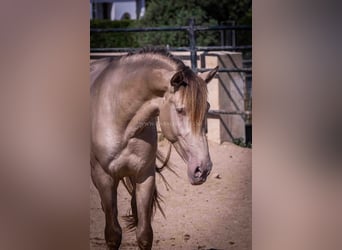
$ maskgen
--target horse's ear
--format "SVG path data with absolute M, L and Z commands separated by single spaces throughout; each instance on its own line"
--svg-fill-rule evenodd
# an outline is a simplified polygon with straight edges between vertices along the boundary
M 185 84 L 184 80 L 184 76 L 183 71 L 179 71 L 173 75 L 170 81 L 171 85 L 174 87 L 178 87 Z
M 213 79 L 219 68 L 219 66 L 216 66 L 215 68 L 210 71 L 204 72 L 199 74 L 200 77 L 207 83 L 208 83 Z

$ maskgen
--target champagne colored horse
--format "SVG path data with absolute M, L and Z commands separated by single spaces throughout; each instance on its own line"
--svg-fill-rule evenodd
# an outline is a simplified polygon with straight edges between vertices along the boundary
M 105 214 L 105 239 L 109 249 L 118 249 L 121 243 L 122 231 L 118 221 L 117 198 L 117 185 L 122 179 L 132 196 L 131 204 L 132 208 L 132 214 L 129 218 L 131 228 L 136 228 L 136 235 L 139 249 L 152 249 L 153 231 L 151 225 L 151 219 L 154 207 L 159 206 L 155 181 L 156 165 L 157 139 L 156 120 L 158 116 L 163 134 L 172 143 L 176 150 L 186 163 L 188 168 L 187 172 L 190 183 L 196 185 L 204 183 L 212 168 L 212 164 L 209 154 L 207 141 L 203 125 L 206 113 L 208 109 L 206 84 L 213 78 L 217 71 L 217 67 L 212 71 L 197 75 L 179 59 L 161 49 L 146 49 L 139 52 L 122 57 L 116 60 L 107 58 L 91 64 L 91 174 L 93 182 L 100 194 L 102 206 Z

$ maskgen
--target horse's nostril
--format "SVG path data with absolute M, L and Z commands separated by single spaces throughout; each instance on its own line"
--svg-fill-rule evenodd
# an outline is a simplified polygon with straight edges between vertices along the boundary
M 194 173 L 194 176 L 197 178 L 201 177 L 202 173 L 202 172 L 199 166 L 197 166 Z

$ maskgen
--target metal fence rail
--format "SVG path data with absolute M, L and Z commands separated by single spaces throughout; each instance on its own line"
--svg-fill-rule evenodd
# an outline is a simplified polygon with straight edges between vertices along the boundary
M 195 25 L 194 21 L 192 18 L 193 22 L 191 20 L 189 26 L 167 27 L 150 27 L 128 28 L 106 28 L 102 29 L 98 28 L 92 28 L 91 27 L 90 32 L 103 32 L 101 33 L 110 32 L 144 32 L 163 31 L 187 31 L 191 30 L 196 31 L 208 31 L 229 30 L 251 30 L 251 26 L 244 25 L 236 26 L 227 26 L 223 25 L 217 26 L 199 26 Z
M 236 51 L 251 50 L 252 48 L 252 46 L 248 45 L 244 46 L 205 46 L 207 47 L 201 46 L 197 46 L 196 49 L 198 51 L 216 51 L 229 50 Z M 91 52 L 130 52 L 134 49 L 132 48 L 93 48 L 92 47 Z M 168 50 L 173 51 L 190 51 L 190 48 L 188 47 L 169 47 Z

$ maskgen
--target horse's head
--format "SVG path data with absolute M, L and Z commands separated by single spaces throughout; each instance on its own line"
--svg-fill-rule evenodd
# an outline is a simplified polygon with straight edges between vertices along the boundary
M 215 75 L 219 67 L 217 67 L 211 71 L 197 75 L 189 68 L 187 67 L 173 75 L 170 81 L 171 86 L 169 91 L 165 94 L 164 101 L 160 108 L 160 125 L 164 135 L 174 146 L 179 154 L 188 165 L 188 176 L 191 184 L 196 185 L 204 183 L 212 168 L 212 164 L 209 153 L 207 140 L 204 125 L 205 117 L 209 107 L 207 100 L 207 84 Z

